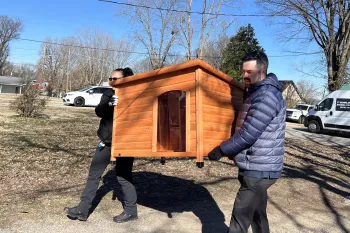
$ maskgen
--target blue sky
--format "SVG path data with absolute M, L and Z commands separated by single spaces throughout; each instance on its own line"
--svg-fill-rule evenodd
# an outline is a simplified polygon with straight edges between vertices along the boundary
M 32 0 L 28 1 L 24 0 L 1 0 L 0 14 L 19 18 L 23 21 L 24 27 L 21 37 L 24 38 L 38 40 L 43 40 L 48 37 L 55 38 L 59 38 L 71 36 L 81 29 L 86 28 L 97 28 L 108 32 L 115 38 L 126 37 L 128 29 L 127 23 L 120 21 L 122 20 L 114 15 L 117 13 L 117 5 L 96 1 L 98 0 L 64 0 L 56 1 L 50 0 L 46 1 Z M 302 79 L 310 80 L 321 86 L 325 84 L 326 80 L 318 78 L 308 77 L 294 70 L 294 67 L 317 59 L 320 55 L 289 57 L 273 57 L 283 55 L 291 55 L 285 50 L 293 50 L 307 52 L 314 52 L 320 50 L 315 46 L 307 46 L 301 49 L 292 44 L 286 45 L 277 41 L 274 35 L 277 29 L 268 24 L 262 17 L 236 17 L 237 21 L 231 28 L 227 35 L 233 36 L 239 26 L 244 26 L 250 23 L 255 30 L 256 36 L 262 46 L 265 50 L 270 60 L 269 72 L 274 72 L 282 80 L 293 80 L 296 82 Z M 39 57 L 39 53 L 41 44 L 27 41 L 16 40 L 11 43 L 11 50 L 10 61 L 17 63 L 35 63 Z M 254 0 L 245 0 L 241 8 L 234 9 L 225 13 L 240 14 L 250 14 L 259 13 L 259 9 L 253 4 Z M 197 8 L 199 0 L 194 0 L 194 8 Z

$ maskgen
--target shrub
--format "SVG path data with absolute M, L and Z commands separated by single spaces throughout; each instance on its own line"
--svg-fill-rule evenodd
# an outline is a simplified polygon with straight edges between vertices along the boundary
M 46 107 L 47 99 L 40 96 L 40 91 L 32 86 L 29 82 L 23 89 L 23 93 L 16 98 L 12 103 L 11 101 L 10 109 L 11 109 L 17 112 L 20 116 L 25 117 L 38 117 L 43 112 Z

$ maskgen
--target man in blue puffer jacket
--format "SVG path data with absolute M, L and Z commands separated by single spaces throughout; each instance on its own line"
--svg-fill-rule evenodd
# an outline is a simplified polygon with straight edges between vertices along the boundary
M 244 102 L 238 117 L 235 134 L 229 139 L 221 143 L 221 145 L 213 149 L 208 155 L 209 159 L 214 160 L 219 160 L 223 155 L 234 156 L 235 163 L 239 168 L 238 178 L 241 185 L 235 200 L 230 226 L 228 232 L 231 233 L 246 233 L 251 225 L 254 233 L 258 232 L 269 233 L 269 226 L 266 212 L 267 200 L 267 190 L 281 175 L 283 166 L 284 150 L 286 107 L 280 91 L 282 87 L 275 74 L 271 73 L 267 74 L 268 63 L 268 59 L 265 53 L 256 51 L 256 52 L 247 53 L 243 59 L 242 72 L 246 88 L 244 95 Z

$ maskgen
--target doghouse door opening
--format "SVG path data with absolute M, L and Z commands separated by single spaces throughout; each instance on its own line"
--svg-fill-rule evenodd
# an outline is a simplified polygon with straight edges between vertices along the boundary
M 157 139 L 158 143 L 157 147 L 157 151 L 163 151 L 186 152 L 186 92 L 182 91 L 171 91 L 166 93 L 165 93 L 158 97 L 158 126 Z

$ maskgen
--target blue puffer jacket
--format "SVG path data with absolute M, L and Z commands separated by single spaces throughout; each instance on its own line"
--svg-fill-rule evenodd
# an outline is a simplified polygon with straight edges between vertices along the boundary
M 270 72 L 264 80 L 250 87 L 246 92 L 244 102 L 238 117 L 236 132 L 232 137 L 220 145 L 222 151 L 227 155 L 234 155 L 236 164 L 241 170 L 269 172 L 280 172 L 283 167 L 284 150 L 286 107 L 285 102 L 279 90 L 283 87 L 279 82 L 275 74 Z

